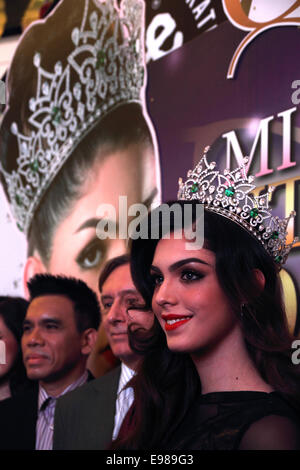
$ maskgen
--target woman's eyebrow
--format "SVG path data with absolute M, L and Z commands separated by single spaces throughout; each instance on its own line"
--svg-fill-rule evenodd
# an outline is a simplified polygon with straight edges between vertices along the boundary
M 187 264 L 192 263 L 196 263 L 203 264 L 207 266 L 211 266 L 210 264 L 198 258 L 186 258 L 188 259 L 183 259 L 176 262 L 169 266 L 168 270 L 171 272 L 175 271 L 179 268 Z M 159 268 L 152 265 L 149 269 L 157 273 L 161 273 L 161 271 Z
M 210 266 L 210 264 L 199 258 L 186 258 L 188 259 L 183 259 L 170 265 L 169 270 L 170 272 L 174 271 L 183 266 L 190 263 L 196 263 L 203 264 L 207 266 Z
M 78 233 L 78 232 L 88 228 L 96 228 L 98 223 L 98 222 L 102 220 L 102 218 L 91 218 L 86 220 L 83 224 L 82 223 L 74 233 Z M 154 198 L 158 193 L 158 189 L 155 187 L 151 194 L 141 203 L 148 207 Z M 114 221 L 110 221 L 116 224 L 116 228 L 118 228 L 118 222 Z M 110 222 L 107 218 L 107 222 L 109 223 Z
M 157 273 L 161 273 L 161 270 L 158 268 L 152 265 L 151 267 L 150 265 L 150 270 L 156 272 Z
M 76 231 L 73 233 L 77 233 L 82 230 L 88 228 L 96 228 L 96 227 L 98 223 L 101 219 L 97 218 L 89 218 L 91 219 L 87 219 L 84 223 L 80 225 Z
M 78 228 L 74 233 L 78 233 L 78 232 L 88 228 L 92 228 L 96 229 L 98 223 L 102 220 L 104 219 L 100 218 L 89 218 L 91 219 L 87 219 L 82 225 L 81 224 Z M 115 221 L 111 221 L 107 219 L 108 224 L 110 222 L 111 222 L 117 225 L 115 226 L 118 227 L 118 223 Z

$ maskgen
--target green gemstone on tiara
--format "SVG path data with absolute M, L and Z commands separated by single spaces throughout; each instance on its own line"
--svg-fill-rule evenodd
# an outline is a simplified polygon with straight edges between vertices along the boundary
M 196 193 L 198 191 L 199 187 L 198 183 L 194 183 L 191 187 L 191 191 L 192 193 Z
M 61 115 L 60 108 L 59 108 L 55 106 L 52 109 L 52 119 L 53 117 L 52 122 L 55 124 L 59 124 L 61 120 Z
M 22 203 L 22 200 L 20 196 L 17 194 L 16 195 L 15 199 L 18 206 L 19 204 L 19 207 Z
M 17 222 L 17 226 L 20 231 L 23 232 L 23 230 L 22 226 L 18 223 Z
M 275 257 L 275 262 L 277 263 L 281 263 L 283 259 L 282 256 L 279 255 Z
M 31 164 L 30 166 L 32 170 L 32 171 L 37 172 L 39 168 L 39 164 L 37 159 L 35 159 Z
M 255 208 L 251 210 L 250 213 L 251 218 L 256 218 L 258 216 L 259 212 L 258 208 Z
M 225 191 L 225 195 L 229 197 L 230 197 L 234 196 L 235 192 L 235 191 L 234 187 L 230 186 L 232 187 L 228 187 Z
M 97 68 L 102 67 L 106 64 L 107 58 L 106 59 L 106 54 L 103 50 L 99 50 L 97 54 L 97 59 L 96 66 Z
M 278 231 L 274 231 L 271 236 L 272 239 L 275 240 L 279 238 L 279 234 Z

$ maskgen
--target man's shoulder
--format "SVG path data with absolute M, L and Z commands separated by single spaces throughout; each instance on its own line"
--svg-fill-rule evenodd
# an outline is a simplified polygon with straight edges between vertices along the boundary
M 119 379 L 121 372 L 121 367 L 119 366 L 106 374 L 98 378 L 94 379 L 70 392 L 63 396 L 58 399 L 58 405 L 66 405 L 75 402 L 77 403 L 83 400 L 86 404 L 89 397 L 91 398 L 98 394 L 102 394 L 106 390 L 113 391 L 113 390 L 117 391 Z

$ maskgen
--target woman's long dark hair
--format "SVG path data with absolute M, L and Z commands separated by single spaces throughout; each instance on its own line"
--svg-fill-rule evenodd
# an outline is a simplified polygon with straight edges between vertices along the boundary
M 8 373 L 9 384 L 11 396 L 14 396 L 31 386 L 32 386 L 32 382 L 27 377 L 25 367 L 23 363 L 21 348 L 20 344 L 23 331 L 23 323 L 29 303 L 25 299 L 18 297 L 0 296 L 0 318 L 2 318 L 6 326 L 13 334 L 18 344 L 19 348 L 18 354 L 12 368 Z
M 204 210 L 204 247 L 214 252 L 216 257 L 216 272 L 219 283 L 240 323 L 248 350 L 253 361 L 262 378 L 276 390 L 286 394 L 295 404 L 299 405 L 300 375 L 299 367 L 291 362 L 291 345 L 294 338 L 289 332 L 283 302 L 278 267 L 259 242 L 245 230 L 230 220 L 217 214 Z M 135 402 L 131 417 L 131 422 L 126 434 L 121 432 L 113 447 L 119 449 L 164 449 L 172 433 L 180 424 L 201 387 L 201 382 L 189 355 L 172 353 L 168 350 L 164 333 L 156 320 L 153 328 L 147 333 L 131 333 L 131 344 L 134 350 L 143 356 L 138 373 L 131 383 L 134 389 Z M 132 278 L 150 308 L 153 292 L 153 287 L 150 277 L 150 268 L 159 239 L 149 239 L 137 239 L 132 241 L 131 260 Z M 254 272 L 258 268 L 265 276 L 265 285 L 263 290 L 259 289 Z M 184 213 L 184 204 L 192 204 L 194 224 L 196 213 L 196 202 L 177 201 Z M 243 316 L 240 315 L 242 304 L 246 304 Z M 150 213 L 148 222 L 150 228 L 152 218 Z

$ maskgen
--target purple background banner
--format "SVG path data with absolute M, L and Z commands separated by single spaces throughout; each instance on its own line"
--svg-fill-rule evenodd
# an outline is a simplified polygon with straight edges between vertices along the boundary
M 273 183 L 276 187 L 273 197 L 274 213 L 284 217 L 288 199 L 293 198 L 293 208 L 300 210 L 299 198 L 300 160 L 300 111 L 293 97 L 294 90 L 291 85 L 300 77 L 299 61 L 300 39 L 298 27 L 288 26 L 271 29 L 258 36 L 245 50 L 240 60 L 234 79 L 226 79 L 228 68 L 233 55 L 246 33 L 237 29 L 227 21 L 216 28 L 196 38 L 159 60 L 149 65 L 149 75 L 148 98 L 150 113 L 156 128 L 160 149 L 162 173 L 163 200 L 174 199 L 177 194 L 179 176 L 185 177 L 188 169 L 193 168 L 199 159 L 205 146 L 210 145 L 211 149 L 208 155 L 210 161 L 217 161 L 221 168 L 225 168 L 230 161 L 231 168 L 236 167 L 236 158 L 225 134 L 234 131 L 241 151 L 245 155 L 250 155 L 261 121 L 267 118 L 264 151 L 258 139 L 248 174 L 256 175 L 262 172 L 262 154 L 267 155 L 268 174 L 262 174 L 257 177 L 256 183 L 259 187 Z M 285 268 L 293 281 L 299 310 L 300 246 L 294 247 Z M 300 214 L 295 218 L 294 235 L 300 235 Z M 288 187 L 284 182 L 293 180 L 293 191 Z M 297 330 L 299 326 L 299 312 L 298 314 Z M 287 156 L 289 144 L 291 150 Z M 290 290 L 287 295 L 292 295 Z

